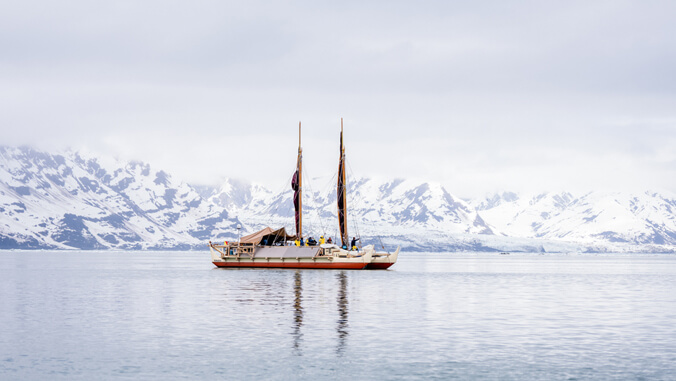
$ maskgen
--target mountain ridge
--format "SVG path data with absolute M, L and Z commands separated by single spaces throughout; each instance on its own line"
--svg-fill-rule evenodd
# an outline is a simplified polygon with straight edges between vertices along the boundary
M 94 250 L 111 249 L 134 250 L 200 249 L 206 247 L 207 240 L 230 240 L 268 225 L 293 227 L 292 191 L 289 186 L 274 192 L 261 185 L 229 178 L 217 186 L 194 186 L 173 178 L 169 173 L 138 161 L 126 162 L 77 151 L 50 153 L 26 147 L 0 147 L 0 249 L 75 249 Z M 348 181 L 349 231 L 381 246 L 401 245 L 408 251 L 499 251 L 676 252 L 676 196 L 668 192 L 550 192 L 533 194 L 505 192 L 468 200 L 459 199 L 439 183 L 401 179 L 358 178 Z M 317 192 L 308 186 L 304 193 L 304 223 L 306 234 L 337 236 L 336 198 L 331 179 L 321 178 L 316 182 L 328 184 Z

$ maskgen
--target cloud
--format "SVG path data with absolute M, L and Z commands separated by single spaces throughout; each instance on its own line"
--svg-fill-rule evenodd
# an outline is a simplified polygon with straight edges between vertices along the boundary
M 306 159 L 318 164 L 318 171 L 333 169 L 339 117 L 345 117 L 351 159 L 361 175 L 435 178 L 452 185 L 460 193 L 520 187 L 631 187 L 638 183 L 676 190 L 674 160 L 676 149 L 676 78 L 671 73 L 676 65 L 675 3 L 658 1 L 478 2 L 248 2 L 195 1 L 190 3 L 166 1 L 93 3 L 82 1 L 61 2 L 25 1 L 0 4 L 0 137 L 3 144 L 29 144 L 45 147 L 85 146 L 162 165 L 191 181 L 204 182 L 232 175 L 266 181 L 282 181 L 275 175 L 258 178 L 260 161 L 281 163 L 288 154 L 293 162 L 297 121 L 302 119 L 307 140 Z

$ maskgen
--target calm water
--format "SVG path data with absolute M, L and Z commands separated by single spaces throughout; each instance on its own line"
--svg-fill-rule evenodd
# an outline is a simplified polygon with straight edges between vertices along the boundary
M 207 251 L 158 253 L 126 252 L 0 252 L 0 379 L 420 379 L 579 379 L 676 379 L 676 255 L 650 255 L 402 254 L 399 262 L 389 271 L 215 269 Z

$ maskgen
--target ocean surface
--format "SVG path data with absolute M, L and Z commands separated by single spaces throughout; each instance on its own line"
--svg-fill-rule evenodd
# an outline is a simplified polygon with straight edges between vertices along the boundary
M 0 251 L 0 380 L 186 379 L 249 379 L 253 380 L 390 379 L 603 380 L 676 380 L 676 255 L 511 254 L 463 253 L 433 254 L 402 253 L 397 264 L 387 271 L 216 269 L 210 262 L 209 252 L 98 252 Z

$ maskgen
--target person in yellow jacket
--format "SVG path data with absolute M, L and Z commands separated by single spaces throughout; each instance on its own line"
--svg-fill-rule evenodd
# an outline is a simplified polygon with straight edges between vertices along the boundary
M 359 241 L 361 240 L 355 237 L 354 236 L 351 242 L 351 250 L 357 250 L 357 246 L 356 245 L 357 241 Z
M 294 242 L 295 244 L 295 246 L 300 246 L 300 242 L 297 238 Z
M 324 236 L 320 236 L 319 244 L 321 245 L 325 244 L 325 241 Z

